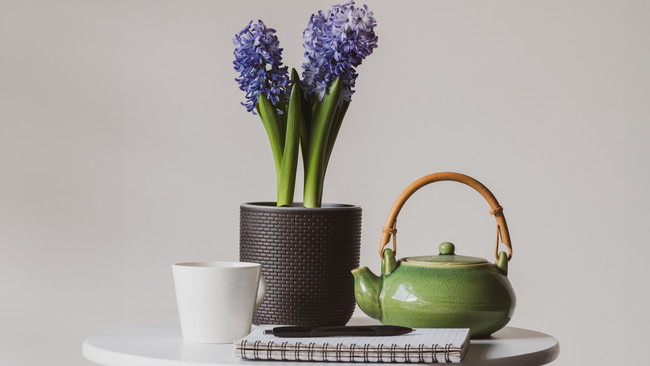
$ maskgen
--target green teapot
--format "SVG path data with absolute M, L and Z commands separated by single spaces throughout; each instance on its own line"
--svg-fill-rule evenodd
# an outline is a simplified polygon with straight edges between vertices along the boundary
M 473 338 L 486 337 L 504 327 L 512 318 L 516 304 L 515 293 L 507 277 L 508 262 L 512 257 L 512 247 L 502 207 L 490 191 L 478 181 L 461 173 L 444 172 L 428 175 L 414 182 L 401 194 L 393 206 L 382 232 L 379 254 L 382 260 L 381 277 L 375 275 L 366 266 L 352 270 L 355 283 L 355 298 L 362 311 L 385 324 L 419 328 L 470 328 Z M 497 222 L 497 235 L 495 253 L 496 261 L 493 265 L 485 259 L 455 254 L 455 246 L 451 243 L 441 243 L 438 255 L 409 257 L 396 260 L 395 224 L 398 215 L 406 200 L 421 187 L 437 181 L 453 181 L 465 184 L 477 190 L 489 203 Z M 499 251 L 499 240 L 507 247 L 508 253 Z M 393 249 L 385 248 L 393 235 Z

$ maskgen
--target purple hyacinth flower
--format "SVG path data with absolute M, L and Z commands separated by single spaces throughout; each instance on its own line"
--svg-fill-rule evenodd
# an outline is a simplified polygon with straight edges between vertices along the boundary
M 241 75 L 236 80 L 241 90 L 246 92 L 247 103 L 241 103 L 250 112 L 256 114 L 255 109 L 261 95 L 269 99 L 275 105 L 281 100 L 288 100 L 290 85 L 287 67 L 282 67 L 282 53 L 283 49 L 279 47 L 279 42 L 274 29 L 266 27 L 260 19 L 257 24 L 250 23 L 234 37 L 233 42 L 235 49 L 234 53 L 235 59 L 233 63 L 235 70 Z
M 376 21 L 372 13 L 365 4 L 363 8 L 354 8 L 354 1 L 349 1 L 343 4 L 335 5 L 328 11 L 322 10 L 312 16 L 303 34 L 306 61 L 303 65 L 304 86 L 308 89 L 310 93 L 315 94 L 322 100 L 327 86 L 334 80 L 340 77 L 342 82 L 342 100 L 350 101 L 357 76 L 356 69 L 366 57 L 370 55 L 377 46 L 378 37 L 374 33 Z

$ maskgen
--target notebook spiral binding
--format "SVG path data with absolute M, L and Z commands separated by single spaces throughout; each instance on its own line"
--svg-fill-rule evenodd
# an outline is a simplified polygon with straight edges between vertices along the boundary
M 300 347 L 302 343 L 303 342 L 298 342 L 296 345 L 294 353 L 295 360 L 300 361 L 299 355 L 300 353 Z
M 281 352 L 281 356 L 282 360 L 287 360 L 286 355 L 286 348 L 289 343 L 290 342 L 284 342 L 282 343 Z M 270 358 L 271 360 L 273 359 L 271 358 Z
M 259 355 L 259 351 L 260 347 L 259 346 L 261 342 L 262 341 L 256 341 L 254 344 L 254 358 L 256 359 L 260 359 Z
M 412 345 L 406 345 L 403 351 L 399 352 L 397 344 L 392 344 L 389 351 L 384 350 L 384 344 L 379 344 L 376 352 L 378 361 L 371 361 L 369 355 L 374 352 L 370 350 L 370 345 L 367 344 L 363 346 L 362 356 L 357 356 L 357 344 L 351 344 L 349 350 L 343 350 L 343 343 L 338 343 L 335 348 L 334 354 L 336 362 L 346 362 L 341 356 L 348 351 L 349 362 L 355 362 L 362 357 L 363 362 L 375 362 L 382 363 L 386 362 L 383 355 L 388 351 L 389 357 L 388 362 L 397 363 L 397 355 L 402 352 L 406 363 L 439 363 L 443 362 L 447 363 L 451 362 L 450 355 L 452 344 L 446 344 L 442 352 L 443 360 L 438 360 L 438 346 L 434 344 L 430 351 L 426 351 L 426 346 L 423 344 L 418 345 L 417 354 L 417 360 L 413 362 L 412 355 Z M 244 340 L 241 345 L 240 354 L 242 359 L 250 359 L 250 355 L 245 352 L 253 350 L 253 359 L 258 360 L 262 360 L 259 353 L 262 350 L 266 350 L 266 359 L 271 360 L 294 361 L 333 361 L 329 359 L 331 350 L 329 342 L 321 345 L 322 356 L 322 360 L 315 359 L 314 354 L 317 350 L 317 343 L 309 343 L 306 350 L 301 348 L 302 342 L 298 342 L 295 346 L 293 359 L 287 358 L 287 347 L 290 342 L 282 342 L 279 349 L 273 347 L 275 342 L 272 341 L 265 344 L 266 347 L 262 347 L 262 341 L 255 341 L 252 348 L 246 348 L 248 341 Z M 280 350 L 280 359 L 274 359 L 272 352 Z M 425 353 L 431 352 L 431 361 L 426 360 Z M 307 359 L 300 359 L 301 353 L 304 357 L 305 350 Z
M 308 360 L 312 361 L 314 360 L 313 356 L 314 352 L 314 348 L 316 344 L 317 343 L 313 343 L 313 342 L 309 344 L 308 351 Z
M 336 358 L 337 362 L 343 362 L 341 358 L 342 350 L 342 348 L 343 344 L 337 344 L 336 351 Z
M 435 346 L 432 349 L 432 359 L 434 363 L 438 363 L 437 356 L 437 345 L 433 345 Z
M 272 359 L 272 354 L 273 344 L 276 342 L 270 341 L 267 348 L 267 359 Z
M 425 362 L 424 357 L 424 345 L 420 344 L 418 347 L 418 361 L 419 363 L 423 363 Z
M 451 362 L 449 355 L 451 344 L 446 344 L 445 349 L 444 355 L 445 357 L 445 361 L 447 362 Z

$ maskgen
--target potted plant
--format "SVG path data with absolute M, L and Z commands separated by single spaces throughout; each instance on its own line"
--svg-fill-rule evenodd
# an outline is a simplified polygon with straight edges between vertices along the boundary
M 361 208 L 354 205 L 322 203 L 324 179 L 334 145 L 352 97 L 357 76 L 356 69 L 377 46 L 376 21 L 367 6 L 355 7 L 353 0 L 312 15 L 303 34 L 306 61 L 302 65 L 302 80 L 294 68 L 289 76 L 288 67 L 282 65 L 282 51 L 274 29 L 268 28 L 260 19 L 257 23 L 251 22 L 234 37 L 235 68 L 240 89 L 246 93 L 246 102 L 241 104 L 250 112 L 259 116 L 268 135 L 276 168 L 277 200 L 273 202 L 242 203 L 240 213 L 240 260 L 262 263 L 268 286 L 266 301 L 255 312 L 254 323 L 315 325 L 346 324 L 354 310 L 354 286 L 350 270 L 358 267 L 361 226 Z M 302 156 L 304 171 L 304 195 L 302 203 L 293 203 L 299 150 Z

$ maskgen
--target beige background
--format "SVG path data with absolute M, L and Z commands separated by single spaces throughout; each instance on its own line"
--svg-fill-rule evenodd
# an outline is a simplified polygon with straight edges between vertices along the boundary
M 170 264 L 188 260 L 238 260 L 238 210 L 241 202 L 274 199 L 274 169 L 269 145 L 260 121 L 238 104 L 245 98 L 234 81 L 232 37 L 253 18 L 277 29 L 287 65 L 300 69 L 303 54 L 301 35 L 311 14 L 332 4 L 323 1 L 2 1 L 0 13 L 0 365 L 91 365 L 81 356 L 81 343 L 88 335 L 124 326 L 177 318 Z M 650 81 L 650 3 L 644 1 L 401 1 L 366 0 L 378 20 L 379 49 L 359 69 L 358 87 L 329 166 L 324 201 L 359 204 L 364 208 L 361 264 L 379 270 L 377 249 L 383 223 L 398 193 L 419 177 L 438 171 L 458 171 L 475 177 L 491 189 L 505 209 L 515 248 L 509 274 L 519 300 L 512 325 L 550 333 L 562 342 L 558 365 L 643 365 L 647 359 L 649 231 L 648 156 Z M 487 202 L 467 187 L 440 182 L 415 194 L 400 215 L 400 256 L 434 253 L 440 241 L 454 241 L 460 253 L 492 259 L 494 224 Z

